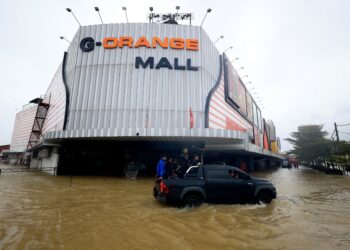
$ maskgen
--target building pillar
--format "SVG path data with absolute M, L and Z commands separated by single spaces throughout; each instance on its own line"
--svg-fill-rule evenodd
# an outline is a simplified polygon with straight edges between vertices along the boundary
M 276 160 L 272 159 L 270 159 L 270 167 L 272 168 L 276 168 L 277 167 L 277 163 Z
M 251 156 L 249 156 L 247 160 L 248 173 L 249 172 L 254 172 L 254 158 Z
M 261 159 L 258 161 L 258 166 L 259 170 L 265 170 L 266 166 L 265 158 Z
M 39 164 L 38 168 L 45 172 L 47 172 L 53 175 L 57 175 L 57 170 L 59 158 L 59 152 L 58 147 L 54 147 L 50 149 L 47 148 L 39 151 L 40 163 L 42 164 Z

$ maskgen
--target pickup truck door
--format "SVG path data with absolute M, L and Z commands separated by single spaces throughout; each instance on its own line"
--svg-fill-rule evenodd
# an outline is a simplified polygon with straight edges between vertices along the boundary
M 253 181 L 251 180 L 249 175 L 245 175 L 243 174 L 237 173 L 236 178 L 232 178 L 232 197 L 233 201 L 244 201 L 251 200 L 254 196 L 254 189 L 255 189 Z
M 232 191 L 232 179 L 229 175 L 227 169 L 226 169 L 220 168 L 222 169 L 208 169 L 206 172 L 206 191 L 207 201 L 210 202 L 228 202 L 231 198 L 233 194 Z

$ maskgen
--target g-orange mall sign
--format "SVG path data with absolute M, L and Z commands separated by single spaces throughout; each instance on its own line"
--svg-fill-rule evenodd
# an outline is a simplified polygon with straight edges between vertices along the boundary
M 180 50 L 199 51 L 199 43 L 198 39 L 171 38 L 165 37 L 162 39 L 156 36 L 155 36 L 150 39 L 148 39 L 144 36 L 139 37 L 138 39 L 128 36 L 122 36 L 118 38 L 116 37 L 106 37 L 100 42 L 95 42 L 94 38 L 90 37 L 86 37 L 82 39 L 80 43 L 80 47 L 83 52 L 89 52 L 94 50 L 95 46 L 101 46 L 106 49 L 112 49 L 119 48 L 121 49 L 125 47 L 132 48 L 138 48 L 142 47 L 155 49 L 156 48 L 171 49 Z M 148 57 L 145 61 L 140 57 L 135 57 L 135 68 L 140 68 L 140 66 L 145 69 L 149 67 L 151 69 L 158 69 L 165 68 L 179 70 L 188 70 L 197 71 L 199 67 L 192 66 L 191 62 L 191 58 L 188 58 L 185 65 L 180 63 L 178 58 L 174 58 L 172 65 L 166 56 L 161 58 L 156 64 L 154 58 L 155 57 Z

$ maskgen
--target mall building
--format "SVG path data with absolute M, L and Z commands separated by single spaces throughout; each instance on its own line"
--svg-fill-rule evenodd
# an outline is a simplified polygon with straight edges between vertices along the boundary
M 91 174 L 122 174 L 126 164 L 134 162 L 144 167 L 146 174 L 153 174 L 156 163 L 162 154 L 177 158 L 183 147 L 187 147 L 192 155 L 199 154 L 205 163 L 222 161 L 233 165 L 240 161 L 245 161 L 251 171 L 266 166 L 275 166 L 282 159 L 278 154 L 280 145 L 272 121 L 265 122 L 259 107 L 230 61 L 225 54 L 220 53 L 203 28 L 198 26 L 155 23 L 115 23 L 84 26 L 80 27 L 63 56 L 62 61 L 44 95 L 31 100 L 16 116 L 10 149 L 13 164 L 20 163 L 27 164 L 31 167 L 44 169 L 54 174 L 86 173 Z

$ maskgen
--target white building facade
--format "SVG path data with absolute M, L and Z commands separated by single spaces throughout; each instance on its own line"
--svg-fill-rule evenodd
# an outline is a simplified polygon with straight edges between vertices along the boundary
M 198 26 L 146 23 L 125 23 L 121 24 L 105 24 L 80 27 L 65 53 L 64 58 L 47 90 L 43 101 L 50 105 L 41 133 L 40 145 L 59 144 L 66 139 L 94 139 L 133 140 L 156 140 L 167 141 L 182 140 L 186 141 L 197 140 L 204 142 L 209 147 L 211 143 L 216 147 L 223 145 L 227 148 L 244 150 L 269 155 L 268 148 L 263 148 L 263 124 L 260 110 L 249 93 L 239 76 L 225 55 L 221 55 L 204 30 Z M 20 137 L 16 124 L 13 139 Z M 15 139 L 10 145 L 15 148 Z

